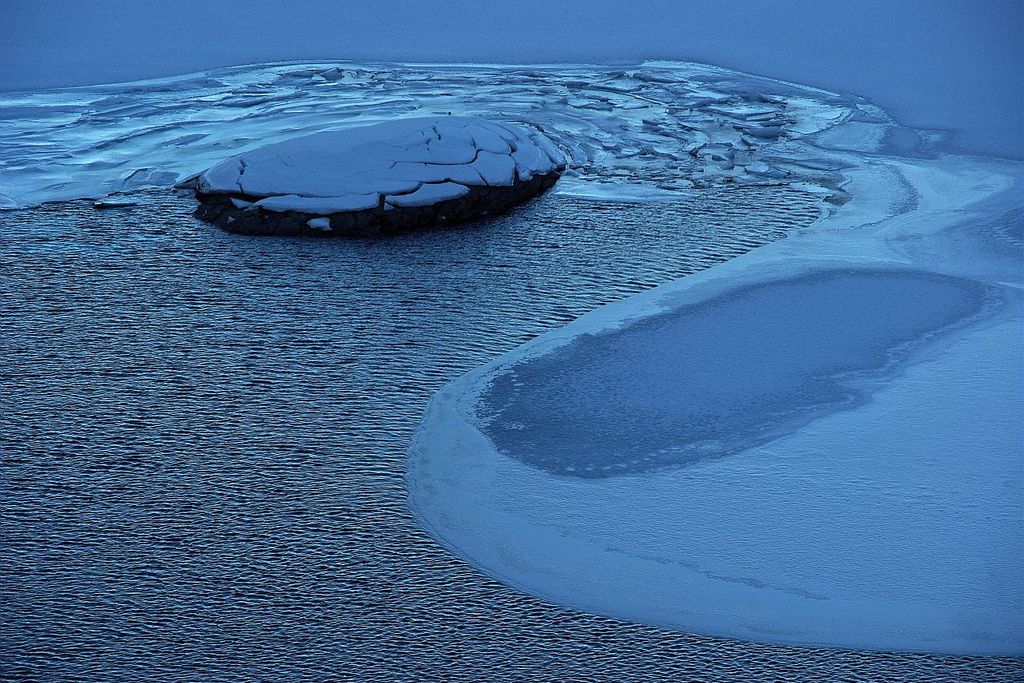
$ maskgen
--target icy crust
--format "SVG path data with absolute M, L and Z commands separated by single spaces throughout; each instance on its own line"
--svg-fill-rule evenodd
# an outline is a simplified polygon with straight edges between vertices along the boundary
M 882 126 L 853 122 L 814 137 L 820 154 L 845 167 L 851 201 L 811 229 L 686 278 L 599 309 L 453 382 L 433 398 L 410 450 L 407 478 L 410 509 L 432 536 L 486 573 L 523 591 L 582 610 L 683 631 L 797 645 L 976 654 L 1024 654 L 1024 471 L 1021 448 L 1024 408 L 1020 388 L 1024 343 L 1020 167 L 980 158 L 895 156 Z
M 370 126 L 320 133 L 272 144 L 225 160 L 201 174 L 196 181 L 201 206 L 196 215 L 234 231 L 298 233 L 307 231 L 349 233 L 394 229 L 406 229 L 437 223 L 451 223 L 496 213 L 548 189 L 566 167 L 565 156 L 538 131 L 476 118 L 446 116 L 401 119 Z M 309 223 L 322 217 L 329 217 L 327 229 Z M 440 211 L 423 211 L 438 204 Z
M 599 478 L 692 464 L 709 457 L 723 457 L 789 431 L 825 412 L 867 401 L 862 383 L 890 368 L 916 344 L 984 310 L 987 294 L 976 282 L 911 271 L 866 269 L 862 270 L 825 270 L 745 288 L 604 334 L 579 336 L 566 346 L 497 374 L 480 398 L 476 415 L 483 432 L 503 454 L 555 474 Z
M 874 105 L 856 98 L 692 63 L 648 63 L 622 66 L 570 65 L 506 66 L 484 65 L 417 65 L 344 63 L 246 66 L 144 82 L 0 96 L 0 209 L 28 207 L 47 201 L 88 198 L 152 187 L 169 187 L 221 162 L 228 156 L 317 133 L 349 129 L 415 116 L 453 115 L 507 122 L 539 132 L 567 156 L 567 168 L 558 189 L 559 193 L 625 199 L 686 192 L 711 185 L 805 183 L 825 195 L 837 195 L 837 163 L 803 144 L 809 138 L 855 119 L 878 131 L 877 145 L 895 139 L 887 130 L 903 131 L 898 143 L 913 150 L 927 146 L 928 138 L 899 127 Z M 485 151 L 502 156 L 504 139 L 498 135 L 477 141 Z M 495 172 L 508 173 L 508 162 L 500 162 Z M 367 198 L 381 188 L 364 188 Z M 361 189 L 352 201 L 366 201 Z M 529 167 L 530 159 L 518 159 L 521 167 Z M 238 169 L 224 168 L 228 178 Z

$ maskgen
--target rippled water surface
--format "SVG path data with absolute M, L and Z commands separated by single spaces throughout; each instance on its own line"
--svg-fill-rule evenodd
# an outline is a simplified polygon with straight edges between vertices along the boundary
M 811 196 L 781 187 L 705 190 L 675 203 L 611 203 L 548 195 L 503 218 L 453 231 L 426 231 L 378 241 L 254 238 L 226 234 L 191 218 L 192 198 L 169 192 L 140 193 L 136 207 L 99 212 L 82 202 L 0 214 L 0 487 L 0 677 L 15 680 L 313 680 L 792 680 L 835 676 L 850 680 L 1012 680 L 1020 674 L 1020 660 L 863 653 L 767 646 L 660 631 L 555 607 L 507 588 L 446 553 L 413 523 L 404 505 L 404 454 L 429 396 L 446 381 L 597 305 L 723 260 L 813 221 L 819 213 Z

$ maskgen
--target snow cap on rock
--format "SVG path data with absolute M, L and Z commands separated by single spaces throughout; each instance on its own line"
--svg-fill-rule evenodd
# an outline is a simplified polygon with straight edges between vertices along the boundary
M 471 186 L 510 186 L 535 176 L 564 170 L 567 160 L 541 133 L 518 126 L 475 118 L 446 116 L 401 119 L 363 127 L 319 133 L 276 143 L 228 159 L 203 172 L 197 182 L 201 194 L 224 194 L 244 197 L 263 210 L 278 212 L 291 211 L 322 215 L 367 209 L 382 204 L 393 206 L 421 206 L 465 195 Z

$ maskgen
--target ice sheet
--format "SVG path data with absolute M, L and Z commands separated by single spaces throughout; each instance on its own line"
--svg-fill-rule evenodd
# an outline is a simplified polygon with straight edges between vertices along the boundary
M 638 185 L 650 192 L 686 192 L 695 185 L 802 182 L 835 189 L 831 170 L 799 165 L 809 151 L 800 141 L 854 116 L 872 120 L 880 140 L 895 123 L 866 101 L 689 63 L 634 64 L 622 67 L 565 65 L 552 66 L 418 65 L 335 63 L 235 67 L 144 82 L 36 93 L 0 94 L 0 209 L 32 206 L 45 201 L 100 197 L 112 192 L 172 185 L 226 159 L 289 140 L 414 117 L 479 117 L 523 127 L 535 134 L 540 156 L 528 146 L 513 153 L 521 175 L 536 164 L 559 163 L 564 153 L 570 166 L 562 191 L 603 197 L 634 196 Z M 514 166 L 506 160 L 517 134 L 498 128 L 451 136 L 421 148 L 427 137 L 414 136 L 405 142 L 404 165 L 386 176 L 398 184 L 381 189 L 379 173 L 371 168 L 358 188 L 350 175 L 341 189 L 331 176 L 294 173 L 295 186 L 270 187 L 253 175 L 243 183 L 251 193 L 278 192 L 335 196 L 339 193 L 413 192 L 416 181 L 474 183 L 506 184 Z M 449 164 L 466 160 L 471 144 L 488 153 L 469 167 Z M 224 165 L 223 176 L 208 177 L 215 186 L 236 179 L 239 169 Z
M 981 157 L 905 157 L 869 124 L 822 133 L 816 159 L 842 169 L 851 200 L 811 229 L 700 273 L 596 310 L 455 381 L 433 398 L 409 453 L 409 504 L 417 518 L 439 541 L 486 573 L 529 593 L 586 611 L 682 630 L 760 641 L 872 649 L 985 654 L 1024 652 L 1024 492 L 1022 450 L 1022 314 L 1021 171 L 1019 165 Z
M 823 412 L 868 401 L 863 381 L 889 369 L 920 340 L 981 311 L 985 303 L 985 291 L 975 282 L 910 271 L 869 270 L 828 270 L 744 288 L 662 316 L 646 319 L 617 332 L 579 336 L 566 346 L 496 376 L 480 400 L 477 414 L 484 432 L 501 452 L 549 472 L 586 477 L 606 477 L 692 463 L 708 457 L 721 457 L 797 428 Z

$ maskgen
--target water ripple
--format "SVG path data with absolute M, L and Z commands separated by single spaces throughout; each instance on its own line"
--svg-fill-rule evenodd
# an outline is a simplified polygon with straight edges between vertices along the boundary
M 767 646 L 667 632 L 555 607 L 494 582 L 440 549 L 412 520 L 404 505 L 405 452 L 428 398 L 448 380 L 598 305 L 727 259 L 817 218 L 816 198 L 791 189 L 750 187 L 707 190 L 679 201 L 630 204 L 545 196 L 500 219 L 454 231 L 426 231 L 383 240 L 254 239 L 224 233 L 192 219 L 187 193 L 150 192 L 133 196 L 138 206 L 102 211 L 78 202 L 0 214 L 0 489 L 0 678 L 14 680 L 488 680 L 1012 680 L 1020 676 L 1020 660 L 850 652 Z

